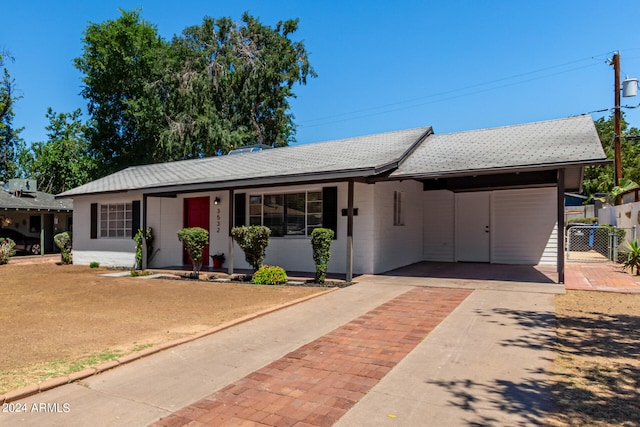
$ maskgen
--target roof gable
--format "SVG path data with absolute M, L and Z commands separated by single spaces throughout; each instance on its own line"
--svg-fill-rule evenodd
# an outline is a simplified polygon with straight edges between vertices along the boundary
M 592 162 L 601 162 L 606 159 L 594 123 L 589 115 L 569 118 L 502 127 L 429 136 L 390 176 L 394 177 L 435 177 L 459 174 L 471 174 L 476 172 L 536 168 L 569 164 L 582 164 Z

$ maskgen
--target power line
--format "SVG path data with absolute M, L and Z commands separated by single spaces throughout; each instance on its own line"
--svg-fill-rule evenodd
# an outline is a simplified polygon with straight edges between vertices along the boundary
M 507 81 L 564 67 L 583 62 L 595 60 L 600 61 L 597 57 L 607 55 L 612 52 L 606 52 L 584 58 L 523 73 L 516 74 L 485 82 L 414 98 L 373 107 L 365 108 L 348 112 L 331 115 L 308 120 L 297 125 L 307 128 L 330 125 L 331 124 L 360 119 L 409 109 L 477 94 L 546 78 L 598 65 L 594 63 L 568 69 L 553 73 L 492 87 L 471 92 L 468 90 Z M 453 96 L 446 96 L 463 91 L 466 93 Z M 404 104 L 410 104 L 408 105 L 400 106 Z
M 593 57 L 583 59 L 574 61 L 529 72 L 506 77 L 457 89 L 437 93 L 425 96 L 369 108 L 357 110 L 316 119 L 309 120 L 299 125 L 301 127 L 309 128 L 347 121 L 354 120 L 395 112 L 439 102 L 442 102 L 463 97 L 525 83 L 598 65 L 594 63 L 532 78 L 470 92 L 468 90 L 474 88 L 489 85 L 516 78 L 570 65 L 588 60 L 595 59 Z M 416 101 L 439 97 L 462 91 L 466 91 L 466 93 L 454 96 L 423 102 L 416 103 Z M 389 107 L 409 103 L 413 103 L 402 107 L 389 109 Z M 358 114 L 377 110 L 381 111 L 365 114 Z M 313 122 L 318 122 L 320 123 L 310 124 Z M 345 118 L 338 119 L 340 116 Z

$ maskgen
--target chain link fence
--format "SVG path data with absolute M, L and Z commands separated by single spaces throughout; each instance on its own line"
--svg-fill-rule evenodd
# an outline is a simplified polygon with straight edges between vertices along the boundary
M 630 241 L 635 240 L 636 236 L 635 226 L 633 229 L 625 229 L 607 225 L 586 225 L 568 224 L 566 231 L 566 256 L 568 261 L 593 262 L 614 261 L 618 262 L 625 257 L 624 250 L 626 246 L 624 241 Z

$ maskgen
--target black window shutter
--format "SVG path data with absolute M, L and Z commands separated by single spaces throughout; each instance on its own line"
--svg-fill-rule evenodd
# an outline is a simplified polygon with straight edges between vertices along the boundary
M 334 231 L 334 239 L 337 239 L 337 222 L 338 216 L 337 187 L 323 187 L 322 202 L 322 224 L 323 228 L 327 228 Z
M 234 204 L 234 223 L 236 227 L 238 227 L 246 225 L 246 193 L 238 193 L 234 194 Z
M 98 231 L 98 204 L 96 203 L 92 203 L 90 207 L 90 238 L 93 239 L 97 239 Z
M 141 203 L 139 200 L 135 200 L 133 201 L 132 202 L 132 236 L 134 236 L 141 227 Z

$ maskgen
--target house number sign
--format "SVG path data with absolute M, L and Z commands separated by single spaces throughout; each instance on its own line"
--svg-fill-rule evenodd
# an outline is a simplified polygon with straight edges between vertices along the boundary
M 216 233 L 220 233 L 221 223 L 221 210 L 222 209 L 218 208 L 216 210 Z

